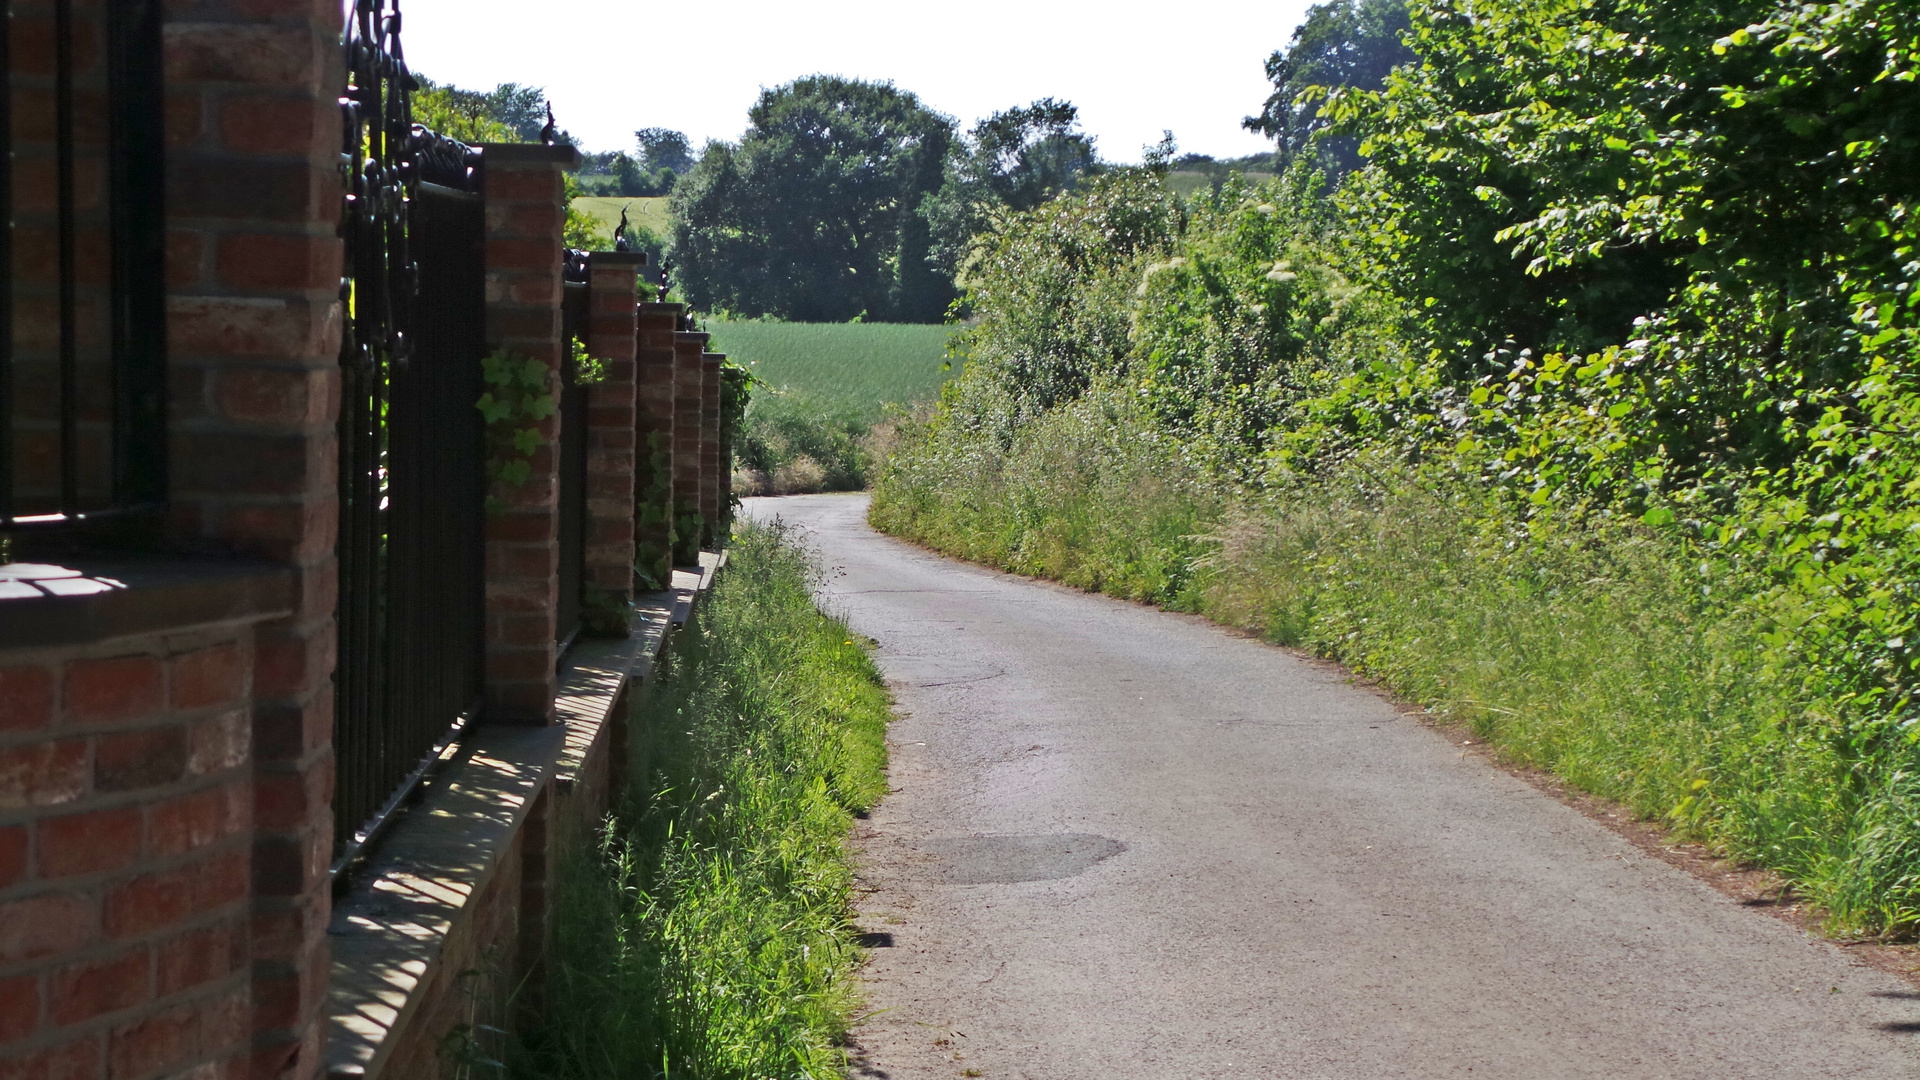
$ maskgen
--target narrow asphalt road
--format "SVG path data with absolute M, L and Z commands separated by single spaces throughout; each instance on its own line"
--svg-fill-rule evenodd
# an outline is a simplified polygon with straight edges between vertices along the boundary
M 873 949 L 862 979 L 872 1016 L 856 1030 L 857 1076 L 913 1080 L 974 1076 L 1036 1080 L 1270 1078 L 1864 1080 L 1920 1077 L 1920 993 L 1716 892 L 1457 745 L 1332 671 L 1195 620 L 966 566 L 878 536 L 864 524 L 864 496 L 747 500 L 748 514 L 802 526 L 830 569 L 827 603 L 873 640 L 902 712 L 891 733 L 893 793 L 861 828 L 863 926 L 893 942 Z

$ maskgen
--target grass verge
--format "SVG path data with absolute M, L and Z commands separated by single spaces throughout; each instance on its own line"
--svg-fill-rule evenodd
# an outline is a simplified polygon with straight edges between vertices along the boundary
M 820 613 L 811 598 L 816 569 L 783 529 L 738 523 L 729 568 L 672 649 L 670 665 L 636 709 L 630 798 L 606 823 L 596 845 L 585 845 L 561 867 L 549 968 L 549 1020 L 523 1037 L 516 1074 L 544 1078 L 839 1078 L 843 1057 L 839 1045 L 855 1002 L 850 856 L 845 841 L 853 819 L 883 795 L 889 697 L 865 650 L 843 624 Z

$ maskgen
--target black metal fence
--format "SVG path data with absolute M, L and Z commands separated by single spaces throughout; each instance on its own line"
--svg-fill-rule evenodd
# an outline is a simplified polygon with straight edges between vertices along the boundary
M 558 583 L 556 640 L 562 654 L 580 633 L 583 619 L 587 522 L 587 422 L 588 388 L 580 383 L 578 366 L 570 359 L 563 364 L 559 410 L 560 444 L 557 462 L 558 510 Z M 590 301 L 586 253 L 569 250 L 567 254 L 562 343 L 571 352 L 584 339 Z
M 80 5 L 69 0 L 29 7 L 0 6 L 0 237 L 0 531 L 72 526 L 155 510 L 165 499 L 165 408 L 163 110 L 159 0 L 130 0 Z M 50 40 L 51 55 L 24 45 Z
M 343 103 L 346 125 L 343 159 L 351 182 L 342 223 L 349 277 L 341 285 L 349 316 L 341 356 L 344 389 L 340 421 L 339 648 L 335 674 L 336 866 L 349 861 L 370 841 L 478 709 L 484 648 L 484 435 L 478 410 L 484 350 L 484 219 L 471 150 L 412 124 L 396 16 L 382 0 L 357 0 L 346 44 L 351 83 Z

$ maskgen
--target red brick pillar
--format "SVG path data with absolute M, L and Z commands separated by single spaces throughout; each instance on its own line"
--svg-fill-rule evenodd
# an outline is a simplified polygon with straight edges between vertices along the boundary
M 707 352 L 702 355 L 701 410 L 701 462 L 700 509 L 702 520 L 702 546 L 709 549 L 718 549 L 724 542 L 719 533 L 722 519 L 721 495 L 724 485 L 721 470 L 722 458 L 720 440 L 723 354 Z
M 674 544 L 672 485 L 674 425 L 674 336 L 684 314 L 684 305 L 649 302 L 637 306 L 638 323 L 635 506 L 636 536 L 634 562 L 638 586 L 644 589 L 663 589 L 670 585 Z
M 180 538 L 288 565 L 295 576 L 293 612 L 254 630 L 251 682 L 252 824 L 251 983 L 244 1002 L 254 1077 L 303 1078 L 317 1074 L 328 968 L 329 865 L 331 846 L 334 559 L 341 249 L 334 230 L 340 206 L 339 125 L 341 4 L 336 0 L 201 0 L 167 7 L 165 45 L 173 529 Z M 183 963 L 206 964 L 236 945 L 212 940 L 188 947 Z M 218 877 L 183 870 L 170 889 L 217 889 Z M 176 666 L 170 692 L 178 700 L 184 676 Z
M 702 416 L 704 405 L 704 347 L 709 338 L 707 333 L 681 331 L 674 334 L 674 397 L 673 474 L 674 564 L 688 567 L 697 563 L 698 553 L 704 543 L 704 517 L 701 512 L 702 450 Z
M 587 352 L 605 366 L 605 378 L 589 388 L 586 584 L 596 598 L 587 615 L 597 633 L 627 632 L 627 616 L 634 591 L 636 426 L 637 274 L 646 261 L 644 253 L 594 252 L 590 262 L 590 307 Z M 619 627 L 610 624 L 617 614 Z
M 258 916 L 253 903 L 257 871 L 281 870 L 254 857 L 254 771 L 249 756 L 255 647 L 250 619 L 201 624 L 178 607 L 222 607 L 256 590 L 236 578 L 222 583 L 202 574 L 175 581 L 174 603 L 145 593 L 155 585 L 132 574 L 89 580 L 61 567 L 0 566 L 0 622 L 16 620 L 0 642 L 0 1077 L 245 1076 L 255 1043 L 255 1003 L 266 1009 L 298 1002 L 260 994 L 275 986 L 274 967 L 291 962 L 286 950 L 267 955 L 268 977 L 257 980 L 249 960 L 249 929 Z M 266 1039 L 264 1051 L 309 1077 L 314 1064 L 301 1041 Z M 75 640 L 63 630 L 122 623 L 101 640 Z M 96 587 L 99 593 L 30 598 L 38 576 L 49 591 Z M 269 611 L 284 615 L 288 601 L 283 579 Z
M 486 544 L 486 707 L 488 719 L 546 724 L 554 721 L 558 576 L 558 495 L 559 421 L 557 413 L 538 423 L 542 439 L 531 458 L 531 474 L 524 484 L 496 483 L 488 493 L 498 509 L 488 517 Z M 559 399 L 561 364 L 568 354 L 562 336 L 564 186 L 562 172 L 578 165 L 576 148 L 533 144 L 489 144 L 483 147 L 482 185 L 485 202 L 487 338 L 490 347 L 538 362 L 548 368 L 550 392 Z

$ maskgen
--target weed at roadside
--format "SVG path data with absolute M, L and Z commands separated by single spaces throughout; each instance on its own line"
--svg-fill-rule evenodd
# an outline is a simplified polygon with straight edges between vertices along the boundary
M 845 840 L 853 818 L 883 795 L 888 698 L 872 662 L 844 625 L 820 613 L 812 601 L 813 567 L 784 530 L 741 522 L 728 568 L 695 621 L 677 639 L 668 669 L 636 707 L 630 796 L 597 839 L 563 863 L 554 907 L 554 942 L 548 965 L 549 1019 L 522 1038 L 516 1073 L 530 1078 L 649 1077 L 706 1080 L 839 1077 L 839 1044 L 856 999 L 850 977 L 858 956 L 850 917 L 851 863 Z

